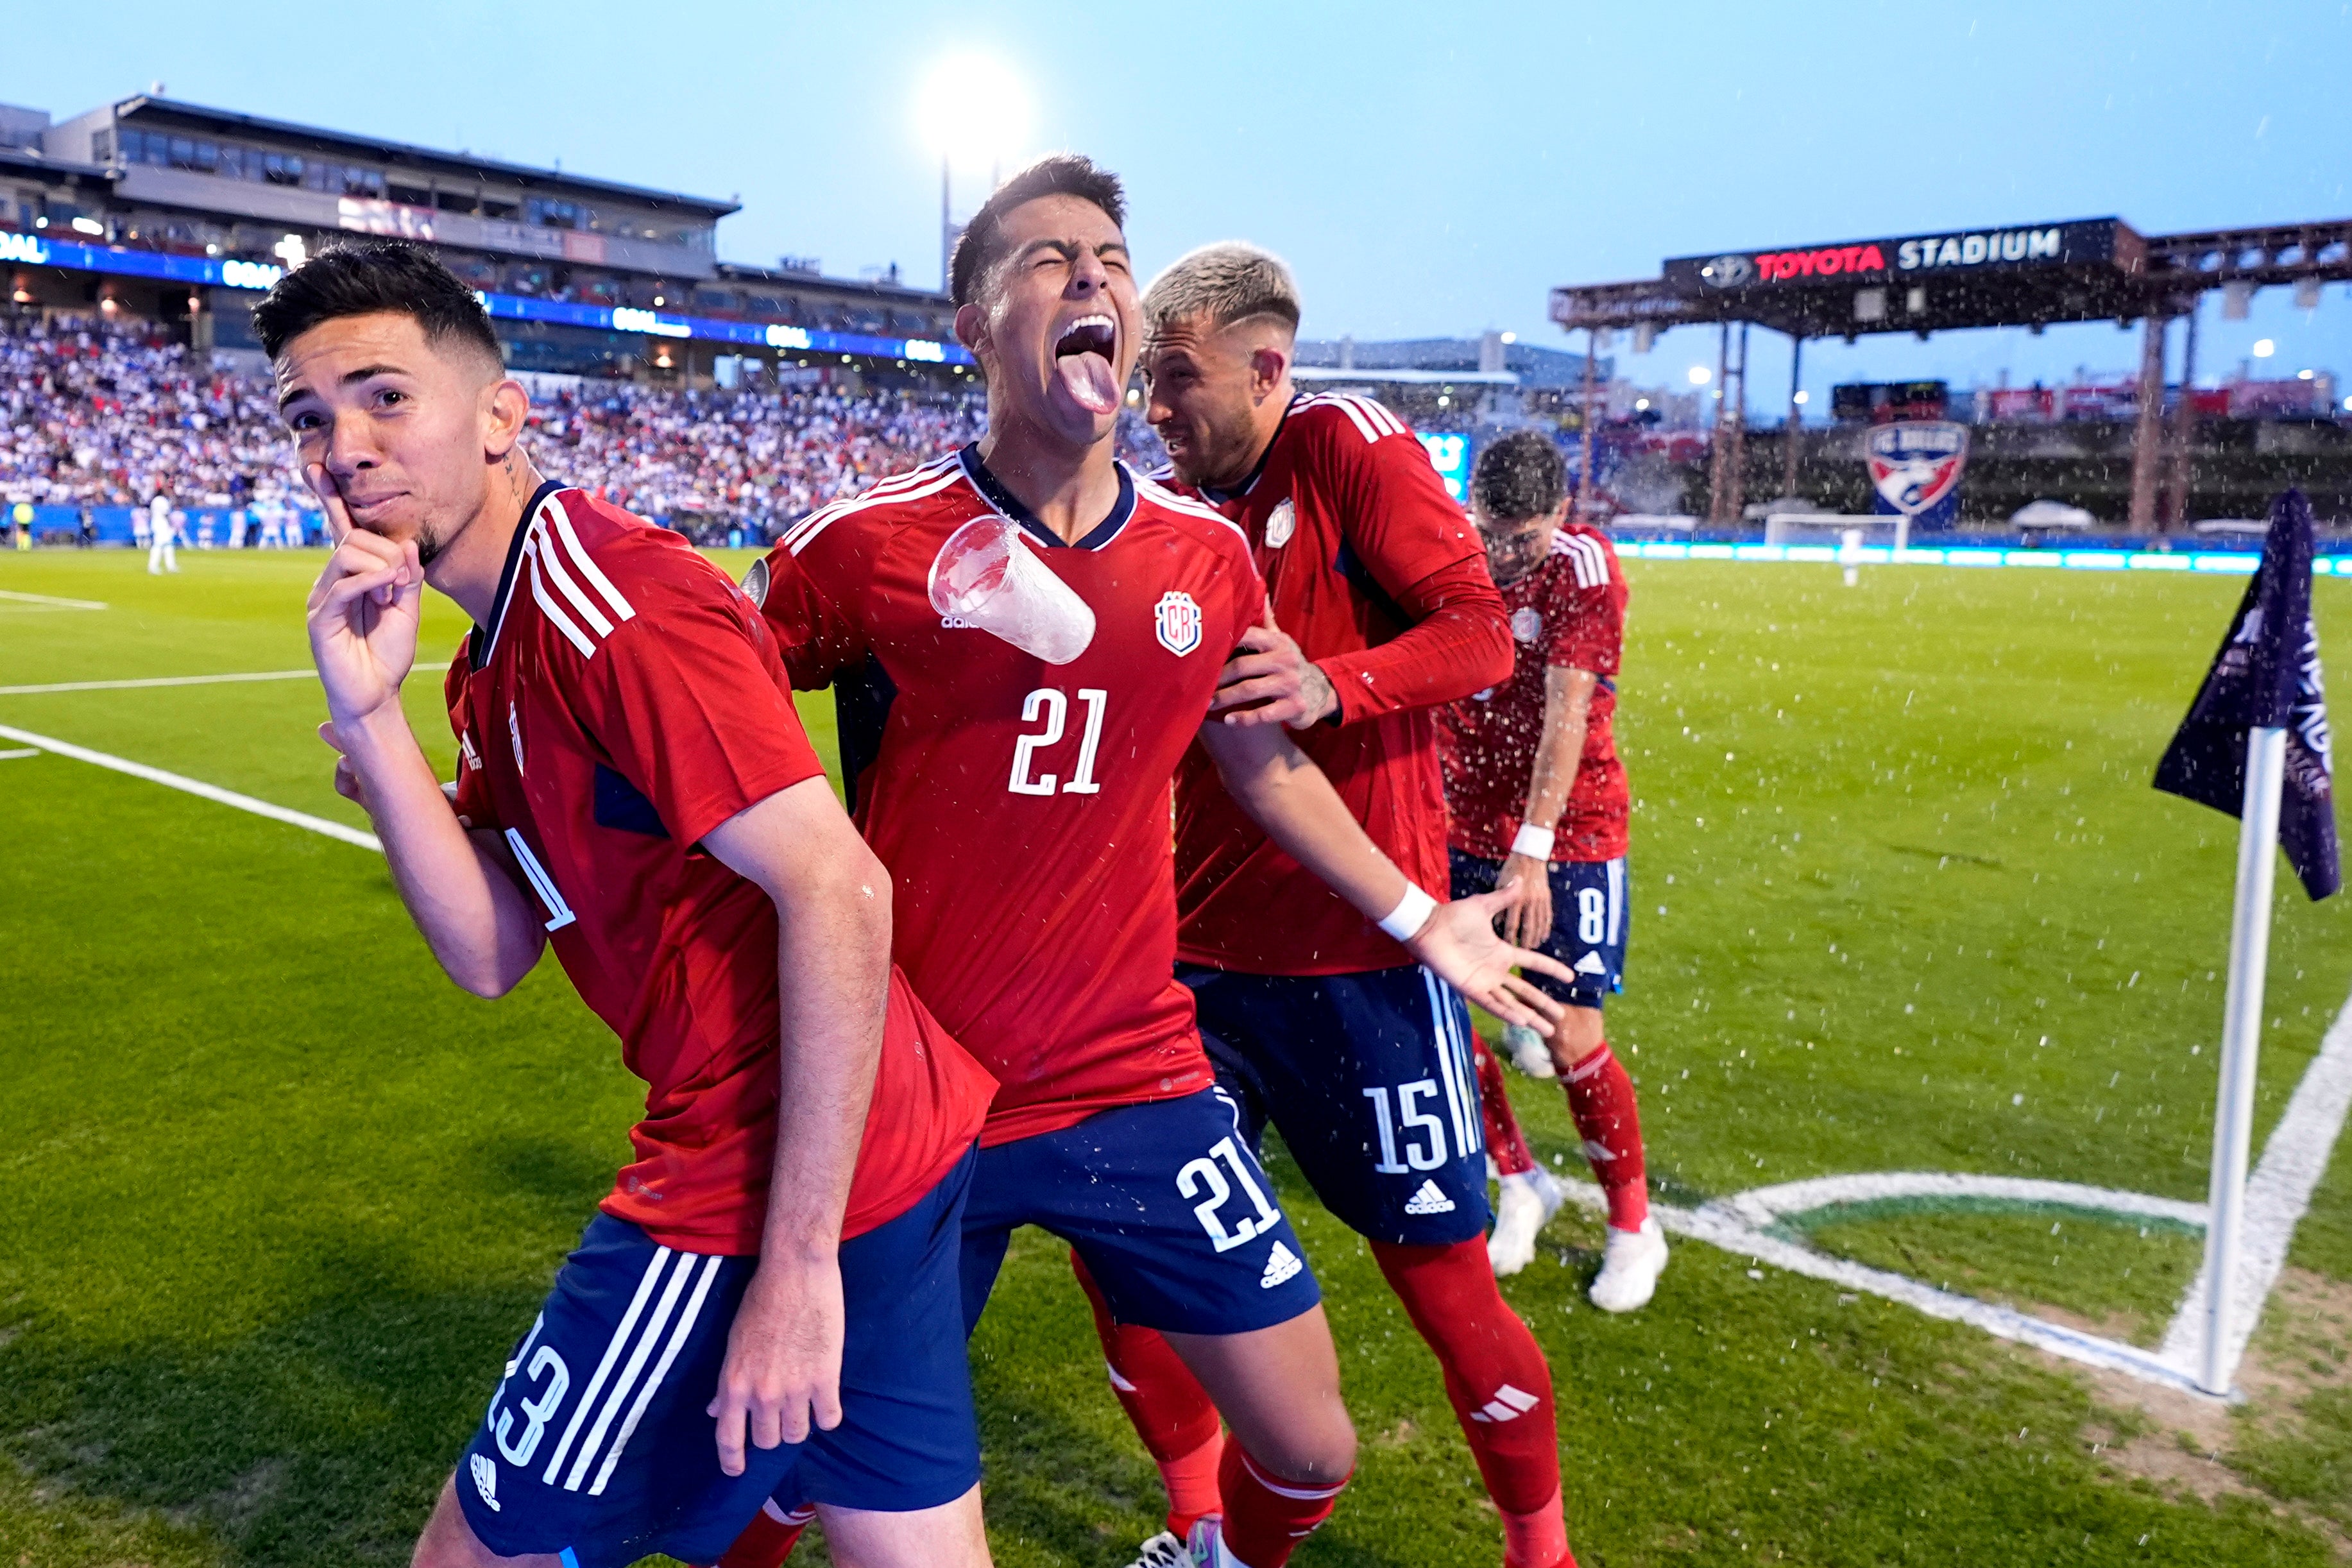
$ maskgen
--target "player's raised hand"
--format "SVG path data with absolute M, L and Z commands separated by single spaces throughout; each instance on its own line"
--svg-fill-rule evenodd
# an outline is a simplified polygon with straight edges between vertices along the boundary
M 1507 1023 L 1528 1026 L 1548 1037 L 1565 1007 L 1515 970 L 1531 970 L 1567 983 L 1575 981 L 1572 972 L 1551 957 L 1507 943 L 1496 933 L 1494 921 L 1511 907 L 1515 889 L 1507 886 L 1488 893 L 1440 905 L 1414 936 L 1403 943 L 1415 958 L 1467 998 Z
M 398 542 L 353 527 L 330 475 L 320 465 L 310 465 L 305 474 L 326 510 L 330 532 L 339 541 L 310 595 L 307 618 L 312 651 L 336 725 L 356 721 L 397 700 L 399 688 L 414 663 L 420 619 L 424 574 L 415 542 Z
M 1264 623 L 1243 633 L 1239 649 L 1220 672 L 1219 688 L 1209 711 L 1223 714 L 1223 723 L 1247 726 L 1279 722 L 1303 730 L 1338 710 L 1338 700 L 1328 676 L 1305 656 L 1298 644 L 1275 624 L 1269 603 Z
M 1524 947 L 1538 947 L 1553 931 L 1553 909 L 1548 863 L 1515 853 L 1507 859 L 1497 884 L 1513 891 L 1513 900 L 1500 924 L 1500 933 L 1505 941 Z
M 717 1419 L 716 1441 L 722 1471 L 739 1477 L 746 1467 L 746 1443 L 763 1449 L 805 1440 L 814 1429 L 834 1429 L 843 1419 L 838 1384 L 846 1321 L 837 1261 L 814 1262 L 763 1256 L 733 1321 L 717 1393 L 706 1412 Z

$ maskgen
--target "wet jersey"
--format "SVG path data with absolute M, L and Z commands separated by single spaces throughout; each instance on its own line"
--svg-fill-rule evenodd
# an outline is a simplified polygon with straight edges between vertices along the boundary
M 1434 735 L 1434 707 L 1496 682 L 1508 672 L 1509 641 L 1478 538 L 1412 433 L 1391 413 L 1369 398 L 1303 395 L 1293 402 L 1252 479 L 1233 494 L 1201 493 L 1244 529 L 1266 583 L 1275 620 L 1331 679 L 1340 705 L 1337 718 L 1290 734 L 1321 768 L 1371 839 L 1421 888 L 1441 895 L 1448 885 L 1446 809 Z M 1207 966 L 1269 974 L 1327 974 L 1382 969 L 1412 962 L 1402 947 L 1272 841 L 1223 790 L 1206 754 L 1195 747 L 1178 779 L 1177 869 L 1183 959 Z
M 670 1247 L 739 1255 L 758 1251 L 775 1146 L 780 1066 L 777 913 L 768 894 L 698 848 L 700 837 L 740 812 L 823 771 L 798 721 L 773 640 L 751 604 L 679 536 L 552 483 L 536 494 L 515 537 L 488 625 L 472 635 L 449 667 L 445 693 L 459 746 L 457 810 L 470 829 L 499 834 L 558 957 L 586 1005 L 620 1037 L 625 1065 L 647 1084 L 646 1116 L 630 1132 L 635 1155 L 601 1206 Z M 970 1149 L 992 1085 L 893 972 L 882 1053 L 846 1215 L 845 1236 L 871 1229 L 911 1207 Z
M 1592 672 L 1599 678 L 1590 703 L 1584 744 L 1566 808 L 1557 825 L 1553 861 L 1605 862 L 1627 853 L 1628 784 L 1612 731 L 1628 590 L 1613 549 L 1605 535 L 1581 524 L 1556 531 L 1545 560 L 1501 589 L 1517 653 L 1509 679 L 1446 708 L 1440 716 L 1447 795 L 1454 813 L 1450 844 L 1466 853 L 1495 859 L 1507 857 L 1526 809 L 1544 721 L 1547 668 L 1570 667 Z
M 1239 531 L 1213 511 L 1118 469 L 1119 499 L 1108 518 L 1073 546 L 1043 527 L 968 448 L 805 518 L 772 552 L 765 608 L 796 686 L 835 685 L 843 757 L 858 822 L 895 879 L 897 956 L 921 996 L 1001 1082 L 982 1142 L 993 1145 L 1068 1126 L 1108 1108 L 1197 1092 L 1212 1082 L 1189 992 L 1173 978 L 1176 925 L 1171 846 L 1171 777 L 1205 715 L 1222 666 L 1262 607 L 1264 591 Z M 1072 661 L 1055 666 L 933 607 L 928 591 L 934 563 L 950 536 L 975 519 L 1010 519 L 1030 552 L 1093 611 L 1092 640 Z

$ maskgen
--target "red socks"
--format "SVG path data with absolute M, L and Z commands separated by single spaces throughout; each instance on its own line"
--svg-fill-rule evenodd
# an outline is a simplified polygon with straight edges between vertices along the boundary
M 1072 1269 L 1091 1304 L 1115 1394 L 1160 1470 L 1170 1504 L 1166 1528 L 1181 1538 L 1199 1518 L 1220 1511 L 1218 1473 L 1223 1441 L 1219 1415 L 1205 1392 L 1157 1331 L 1116 1323 L 1098 1288 L 1075 1249 L 1071 1254 Z
M 1577 1568 L 1567 1540 L 1560 1496 L 1556 1493 L 1547 1508 L 1529 1514 L 1502 1513 L 1506 1545 L 1504 1568 Z
M 1408 1247 L 1372 1242 L 1373 1257 L 1441 1364 L 1448 1394 L 1491 1497 L 1505 1516 L 1559 1510 L 1560 1478 L 1551 1374 L 1533 1335 L 1500 1296 L 1482 1237 L 1473 1237 L 1448 1247 Z
M 1328 1519 L 1349 1478 L 1328 1485 L 1302 1485 L 1271 1478 L 1248 1458 L 1238 1442 L 1225 1443 L 1218 1477 L 1223 1501 L 1223 1540 L 1225 1549 L 1245 1568 L 1284 1568 L 1298 1543 Z
M 803 1505 L 786 1513 L 771 1499 L 719 1561 L 715 1568 L 778 1568 L 790 1555 L 803 1531 L 815 1516 L 814 1509 Z
M 1535 1162 L 1526 1143 L 1507 1093 L 1502 1067 L 1484 1039 L 1474 1036 L 1474 1062 L 1479 1087 L 1481 1110 L 1487 1151 L 1502 1175 L 1521 1175 L 1533 1168 Z
M 1564 1076 L 1568 1102 L 1586 1154 L 1607 1199 L 1610 1226 L 1626 1231 L 1638 1231 L 1648 1214 L 1643 1153 L 1635 1094 L 1631 1079 L 1605 1042 L 1593 1052 L 1574 1064 Z

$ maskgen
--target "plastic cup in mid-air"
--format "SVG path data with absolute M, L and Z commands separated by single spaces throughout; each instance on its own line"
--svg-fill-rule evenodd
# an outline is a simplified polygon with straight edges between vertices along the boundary
M 1089 646 L 1096 628 L 1095 614 L 1080 596 L 1034 556 L 1013 521 L 994 516 L 975 519 L 957 530 L 942 546 L 932 565 L 928 591 L 936 612 L 988 632 L 1048 663 L 1062 666 L 1077 658 Z

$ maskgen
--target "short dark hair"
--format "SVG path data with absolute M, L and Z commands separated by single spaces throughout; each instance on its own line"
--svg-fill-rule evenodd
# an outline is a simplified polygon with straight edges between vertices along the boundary
M 1126 213 L 1124 189 L 1118 176 L 1078 153 L 1055 153 L 1041 159 L 1015 174 L 993 192 L 966 226 L 954 247 L 950 271 L 951 302 L 958 307 L 972 302 L 980 278 L 1006 252 L 1002 223 L 1008 213 L 1031 201 L 1055 195 L 1070 195 L 1095 205 L 1123 230 Z
M 253 327 L 267 354 L 274 361 L 292 340 L 327 321 L 368 314 L 402 314 L 415 320 L 428 340 L 480 349 L 495 363 L 504 362 L 489 317 L 473 291 L 428 250 L 404 239 L 383 238 L 334 243 L 283 275 L 252 310 Z
M 1497 521 L 1516 522 L 1551 513 L 1559 506 L 1566 489 L 1565 465 L 1558 447 L 1550 437 L 1537 429 L 1522 428 L 1507 434 L 1486 447 L 1476 457 L 1472 481 L 1472 495 L 1482 510 Z

